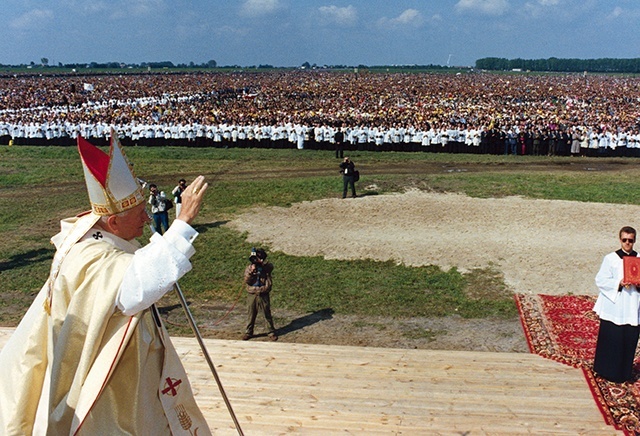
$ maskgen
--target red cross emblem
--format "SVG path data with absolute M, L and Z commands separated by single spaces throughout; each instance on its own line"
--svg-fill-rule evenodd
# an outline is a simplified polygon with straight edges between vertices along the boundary
M 167 377 L 165 381 L 164 389 L 160 392 L 163 394 L 167 394 L 171 396 L 173 396 L 177 395 L 177 390 L 182 382 L 182 380 L 178 379 L 178 380 Z

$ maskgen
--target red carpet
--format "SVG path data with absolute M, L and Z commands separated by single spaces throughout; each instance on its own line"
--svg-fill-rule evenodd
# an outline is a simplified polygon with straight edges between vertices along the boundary
M 635 382 L 620 384 L 610 382 L 593 373 L 592 368 L 599 323 L 598 318 L 592 310 L 596 297 L 588 296 L 561 296 L 516 294 L 515 297 L 526 338 L 531 352 L 583 370 L 586 379 L 595 400 L 606 422 L 629 435 L 640 435 L 640 385 L 639 374 L 634 377 Z M 637 351 L 636 357 L 635 372 L 640 373 L 640 357 Z

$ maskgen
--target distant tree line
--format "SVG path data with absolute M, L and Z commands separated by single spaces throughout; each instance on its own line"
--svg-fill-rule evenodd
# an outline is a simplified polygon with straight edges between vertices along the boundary
M 173 68 L 196 68 L 200 69 L 207 68 L 217 68 L 217 63 L 214 59 L 201 64 L 196 64 L 193 62 L 186 64 L 182 63 L 176 64 L 170 61 L 150 62 L 145 62 L 138 64 L 133 63 L 111 62 L 100 63 L 96 62 L 70 63 L 64 64 L 60 62 L 57 64 L 57 68 L 75 69 L 110 69 L 133 68 L 150 68 L 154 69 Z M 12 68 L 16 67 L 20 68 L 29 67 L 33 68 L 36 67 L 51 68 L 48 58 L 41 58 L 41 63 L 37 64 L 33 61 L 28 64 L 12 65 L 8 65 L 0 64 L 0 68 Z
M 519 58 L 513 59 L 490 57 L 476 60 L 475 66 L 479 69 L 505 71 L 517 70 L 528 71 L 553 72 L 580 72 L 617 73 L 640 73 L 640 58 L 626 59 L 607 58 L 593 59 L 577 59 L 569 58 L 565 59 L 552 57 L 547 59 L 523 59 Z
M 545 59 L 511 59 L 491 57 L 475 60 L 475 69 L 499 71 L 511 71 L 516 70 L 542 72 L 559 72 L 563 73 L 574 72 L 621 73 L 640 73 L 640 58 L 626 59 L 607 58 L 591 59 L 557 58 L 553 57 Z M 175 64 L 170 61 L 148 62 L 136 63 L 106 62 L 102 63 L 94 62 L 74 63 L 51 65 L 48 58 L 42 57 L 38 65 L 33 60 L 30 64 L 10 65 L 0 64 L 0 68 L 34 68 L 51 69 L 60 68 L 80 70 L 85 69 L 99 70 L 146 69 L 213 69 L 217 68 L 230 69 L 267 69 L 290 68 L 294 67 L 275 67 L 269 64 L 264 64 L 248 66 L 233 65 L 219 66 L 215 60 L 210 60 L 199 64 L 192 62 Z M 426 70 L 457 70 L 464 67 L 452 67 L 434 64 L 422 65 L 413 64 L 391 65 L 318 65 L 314 63 L 305 62 L 296 68 L 309 69 L 349 69 L 356 68 L 362 70 L 380 71 L 411 70 L 421 71 Z
M 192 62 L 188 64 L 180 63 L 182 64 L 175 64 L 171 61 L 149 62 L 145 62 L 138 64 L 125 64 L 118 62 L 97 63 L 95 62 L 75 64 L 64 64 L 63 67 L 68 68 L 74 68 L 109 69 L 126 68 L 130 67 L 135 68 L 150 68 L 154 69 L 173 68 L 196 68 L 200 69 L 205 68 L 216 68 L 218 63 L 214 60 L 211 60 L 205 63 L 199 64 Z
M 0 64 L 0 68 L 13 69 L 38 69 L 40 74 L 42 70 L 47 70 L 54 74 L 59 69 L 73 70 L 79 74 L 84 70 L 91 70 L 99 75 L 99 69 L 108 72 L 133 69 L 138 71 L 142 69 L 164 70 L 213 69 L 253 70 L 284 69 L 298 68 L 302 69 L 345 70 L 354 69 L 364 71 L 396 71 L 455 70 L 469 67 L 452 67 L 432 64 L 424 65 L 413 64 L 383 65 L 346 65 L 342 64 L 328 65 L 319 65 L 306 62 L 297 67 L 277 67 L 270 64 L 265 64 L 242 66 L 237 64 L 219 66 L 215 60 L 210 60 L 205 63 L 197 64 L 193 62 L 175 64 L 170 61 L 133 63 L 114 62 L 104 62 L 64 63 L 51 64 L 48 58 L 42 57 L 39 64 L 32 61 L 28 64 L 11 65 Z

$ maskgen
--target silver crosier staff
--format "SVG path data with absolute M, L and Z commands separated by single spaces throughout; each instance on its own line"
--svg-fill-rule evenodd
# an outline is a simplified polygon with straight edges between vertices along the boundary
M 240 436 L 244 436 L 244 434 L 227 395 L 207 349 L 202 336 L 198 328 L 192 313 L 191 312 L 183 292 L 177 280 L 174 285 L 174 289 L 179 299 L 181 305 L 184 311 L 189 324 L 198 342 L 204 357 L 212 373 L 221 395 L 233 421 L 237 431 Z M 144 188 L 147 184 L 147 182 L 139 178 L 138 180 Z M 151 224 L 149 224 L 152 233 L 156 231 Z
M 209 354 L 205 344 L 193 317 L 183 293 L 177 281 L 174 286 L 174 288 L 184 310 L 185 314 L 203 353 L 204 357 L 207 362 L 219 389 L 222 397 L 229 412 L 239 435 L 244 436 L 243 432 L 224 389 L 224 388 Z

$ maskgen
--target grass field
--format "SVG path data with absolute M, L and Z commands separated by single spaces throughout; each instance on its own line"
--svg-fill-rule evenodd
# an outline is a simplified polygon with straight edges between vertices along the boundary
M 238 214 L 253 207 L 286 206 L 297 202 L 338 196 L 341 185 L 333 152 L 302 150 L 155 148 L 132 147 L 126 150 L 138 177 L 159 185 L 162 190 L 170 191 L 181 176 L 188 180 L 203 173 L 211 183 L 204 206 L 195 226 L 201 234 L 196 243 L 197 254 L 192 258 L 194 269 L 180 282 L 190 300 L 228 303 L 236 298 L 250 247 L 244 236 L 222 225 Z M 498 317 L 509 318 L 517 316 L 511 294 L 504 284 L 500 272 L 488 269 L 463 274 L 455 269 L 444 271 L 435 266 L 409 267 L 390 262 L 326 260 L 318 257 L 296 257 L 273 251 L 269 257 L 277 266 L 278 292 L 273 295 L 273 305 L 302 313 L 331 307 L 336 313 L 396 317 L 461 315 L 470 318 Z M 472 196 L 497 197 L 510 195 L 595 202 L 640 204 L 640 193 L 636 188 L 640 174 L 636 159 L 605 159 L 354 152 L 350 155 L 365 176 L 370 195 L 381 195 L 410 188 L 467 193 Z M 49 240 L 59 229 L 59 220 L 89 208 L 79 157 L 74 147 L 0 147 L 0 277 L 4 286 L 0 301 L 0 324 L 14 326 L 46 278 L 53 253 Z

